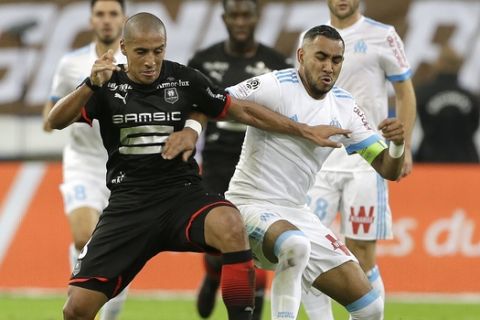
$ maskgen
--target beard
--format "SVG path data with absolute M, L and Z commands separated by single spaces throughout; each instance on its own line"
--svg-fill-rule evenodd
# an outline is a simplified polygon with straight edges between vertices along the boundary
M 333 84 L 332 84 L 328 86 L 324 86 L 320 84 L 314 79 L 310 73 L 306 72 L 305 71 L 305 76 L 308 87 L 309 90 L 314 97 L 318 98 L 322 98 L 330 91 L 333 86 Z

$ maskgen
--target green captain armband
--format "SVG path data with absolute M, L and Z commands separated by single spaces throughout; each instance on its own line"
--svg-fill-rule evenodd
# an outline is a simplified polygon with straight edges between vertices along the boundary
M 370 164 L 371 164 L 378 155 L 384 150 L 388 148 L 388 147 L 384 141 L 380 140 L 376 142 L 365 148 L 358 151 L 356 152 L 360 155 Z

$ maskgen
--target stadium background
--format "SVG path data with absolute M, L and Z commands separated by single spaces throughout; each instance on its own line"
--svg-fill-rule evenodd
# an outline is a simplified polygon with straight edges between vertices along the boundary
M 66 254 L 70 236 L 58 188 L 61 178 L 60 151 L 67 138 L 67 131 L 47 135 L 41 131 L 40 108 L 47 99 L 51 79 L 57 62 L 62 54 L 89 41 L 88 22 L 89 10 L 88 1 L 2 1 L 0 6 L 0 158 L 6 161 L 0 162 L 0 292 L 33 289 L 63 291 L 70 271 Z M 407 296 L 441 294 L 480 298 L 480 206 L 477 195 L 480 188 L 480 167 L 455 165 L 417 165 L 412 176 L 403 182 L 390 184 L 396 237 L 394 241 L 381 243 L 379 247 L 380 264 L 388 293 Z M 406 51 L 415 73 L 414 82 L 419 85 L 431 76 L 430 64 L 436 59 L 442 44 L 449 43 L 466 57 L 460 72 L 461 83 L 480 94 L 480 1 L 408 0 L 365 0 L 364 7 L 367 15 L 385 23 L 393 24 L 405 41 Z M 150 11 L 164 18 L 168 32 L 167 58 L 185 63 L 195 50 L 221 39 L 226 36 L 220 17 L 219 1 L 166 1 L 130 1 L 126 12 Z M 260 40 L 276 47 L 287 55 L 293 56 L 299 33 L 305 29 L 328 20 L 327 6 L 323 1 L 259 1 L 264 6 L 257 34 Z M 146 292 L 193 292 L 201 279 L 201 262 L 199 254 L 166 254 L 156 257 L 135 281 L 131 289 Z M 421 128 L 415 130 L 415 143 L 421 138 Z

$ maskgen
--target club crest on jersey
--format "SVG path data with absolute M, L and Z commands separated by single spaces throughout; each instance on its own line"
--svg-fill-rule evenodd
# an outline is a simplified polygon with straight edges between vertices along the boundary
M 339 119 L 333 118 L 330 122 L 330 124 L 328 125 L 333 126 L 338 128 L 342 128 L 341 123 L 337 120 Z
M 168 103 L 169 103 L 173 104 L 179 100 L 179 96 L 177 91 L 176 88 L 168 88 L 164 90 L 164 100 Z

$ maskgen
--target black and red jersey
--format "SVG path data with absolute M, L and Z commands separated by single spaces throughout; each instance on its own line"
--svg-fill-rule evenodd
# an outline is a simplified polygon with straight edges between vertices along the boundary
M 113 191 L 117 188 L 161 188 L 198 181 L 198 167 L 192 156 L 188 162 L 182 162 L 181 157 L 171 160 L 164 160 L 161 155 L 162 148 L 169 134 L 183 129 L 185 122 L 191 111 L 199 111 L 211 117 L 221 117 L 228 108 L 229 98 L 225 91 L 215 86 L 202 74 L 196 70 L 177 63 L 164 60 L 159 78 L 151 84 L 147 85 L 138 84 L 130 80 L 124 70 L 114 72 L 110 80 L 92 95 L 83 112 L 83 121 L 99 120 L 103 143 L 108 152 L 107 173 L 107 186 Z

